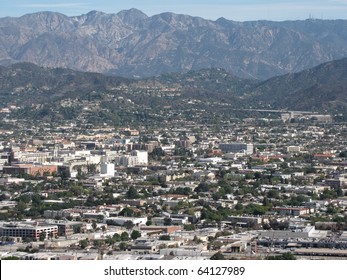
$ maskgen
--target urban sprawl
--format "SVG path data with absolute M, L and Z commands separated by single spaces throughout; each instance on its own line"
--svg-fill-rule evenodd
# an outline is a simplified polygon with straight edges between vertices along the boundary
M 143 126 L 115 128 L 108 125 L 92 126 L 80 126 L 73 122 L 58 127 L 39 122 L 35 128 L 22 127 L 22 133 L 7 128 L 1 129 L 0 152 L 0 232 L 1 240 L 0 253 L 2 259 L 92 260 L 105 259 L 119 260 L 256 259 L 347 259 L 347 124 L 333 121 L 333 116 L 294 112 L 268 112 L 265 116 L 226 121 L 218 125 L 208 125 L 174 120 L 173 124 L 164 123 L 153 128 Z

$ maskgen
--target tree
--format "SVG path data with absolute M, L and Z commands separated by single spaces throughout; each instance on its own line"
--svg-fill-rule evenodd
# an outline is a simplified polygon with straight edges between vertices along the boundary
M 24 213 L 25 209 L 27 208 L 27 204 L 21 200 L 20 200 L 17 205 L 17 209 L 19 213 Z
M 84 193 L 85 192 L 82 186 L 77 185 L 73 185 L 73 187 L 72 185 L 69 191 L 75 196 L 78 196 Z
M 195 226 L 191 224 L 184 224 L 184 230 L 189 231 L 194 231 L 195 230 Z
M 191 194 L 191 189 L 188 187 L 179 187 L 175 189 L 169 192 L 176 194 L 189 195 Z
M 10 257 L 5 257 L 1 259 L 3 260 L 20 260 L 20 258 L 15 256 L 8 256 Z
M 101 247 L 103 245 L 103 241 L 101 240 L 94 240 L 93 242 L 93 246 L 96 247 Z
M 108 236 L 105 241 L 105 242 L 107 245 L 111 245 L 115 244 L 115 239 L 109 236 Z
M 134 223 L 132 221 L 128 220 L 126 221 L 125 221 L 123 225 L 125 228 L 129 230 L 133 228 L 134 227 Z
M 330 204 L 327 206 L 327 211 L 325 211 L 329 214 L 337 214 L 339 211 L 340 210 L 339 207 L 335 207 L 334 205 Z
M 92 221 L 92 227 L 95 231 L 97 227 L 97 225 L 96 221 Z
M 140 237 L 141 237 L 141 233 L 139 231 L 135 230 L 133 230 L 131 234 L 131 239 L 137 240 L 136 239 Z
M 159 240 L 170 240 L 171 239 L 169 235 L 161 235 L 159 238 Z
M 241 203 L 237 203 L 235 206 L 235 210 L 240 211 L 242 211 L 244 208 L 242 204 Z
M 125 242 L 121 242 L 119 245 L 119 249 L 122 251 L 124 251 L 128 248 L 128 244 Z
M 209 190 L 209 186 L 206 182 L 202 182 L 200 183 L 199 183 L 198 187 L 194 189 L 194 191 L 199 193 L 200 192 L 207 192 Z
M 340 188 L 342 187 L 340 187 L 336 189 L 336 193 L 338 197 L 344 196 L 344 191 Z
M 132 185 L 126 193 L 126 197 L 130 199 L 134 199 L 139 198 L 138 192 L 137 191 L 135 187 L 133 186 Z
M 250 204 L 246 206 L 247 211 L 249 214 L 256 215 L 261 215 L 265 214 L 268 209 L 267 207 L 255 204 Z
M 134 210 L 128 207 L 126 207 L 118 214 L 121 216 L 129 217 L 133 217 L 134 215 Z
M 164 226 L 168 226 L 172 225 L 172 219 L 170 218 L 166 218 L 168 217 L 164 218 Z
M 210 244 L 210 248 L 214 250 L 219 250 L 223 245 L 224 244 L 220 241 L 215 241 Z
M 32 198 L 28 195 L 22 195 L 21 197 L 20 195 L 19 202 L 24 202 L 26 204 L 30 203 L 31 199 Z
M 279 198 L 279 192 L 276 190 L 269 190 L 267 194 L 267 197 L 270 198 L 277 198 L 275 199 Z
M 40 207 L 42 203 L 41 196 L 38 194 L 36 194 L 32 196 L 32 205 L 36 207 Z
M 89 244 L 89 243 L 88 239 L 83 239 L 85 240 L 80 240 L 79 243 L 80 248 L 81 246 L 81 249 L 85 249 Z
M 322 194 L 320 195 L 320 199 L 324 200 L 327 199 L 333 199 L 338 197 L 336 191 L 334 190 L 324 190 Z
M 44 241 L 45 240 L 47 235 L 46 232 L 45 233 L 44 231 L 39 234 L 39 239 L 40 241 Z
M 122 232 L 121 236 L 120 237 L 122 241 L 128 241 L 129 239 L 129 234 L 126 232 Z
M 115 242 L 117 242 L 121 241 L 121 236 L 117 233 L 115 233 L 112 238 Z
M 154 160 L 158 160 L 162 158 L 161 157 L 165 156 L 165 152 L 162 150 L 163 149 L 159 147 L 155 147 L 150 155 Z
M 219 251 L 219 252 L 216 253 L 212 256 L 211 256 L 210 260 L 225 260 L 225 258 L 223 254 Z

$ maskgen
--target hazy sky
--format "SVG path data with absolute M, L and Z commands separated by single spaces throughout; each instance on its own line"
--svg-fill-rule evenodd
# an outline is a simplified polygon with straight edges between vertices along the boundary
M 224 17 L 231 20 L 241 21 L 266 19 L 278 21 L 287 20 L 306 19 L 310 17 L 321 19 L 347 19 L 347 0 L 241 0 L 74 0 L 62 0 L 58 1 L 50 0 L 0 0 L 0 17 L 12 16 L 17 17 L 27 13 L 31 13 L 41 11 L 53 11 L 62 13 L 69 16 L 84 14 L 92 10 L 102 11 L 108 13 L 116 13 L 123 9 L 136 8 L 141 10 L 150 16 L 164 12 L 171 12 L 196 16 L 214 20 L 220 17 Z

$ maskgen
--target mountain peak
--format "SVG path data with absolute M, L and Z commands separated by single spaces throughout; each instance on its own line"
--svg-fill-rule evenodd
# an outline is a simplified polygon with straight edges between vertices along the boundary
M 131 25 L 135 25 L 144 20 L 148 18 L 148 17 L 146 14 L 139 10 L 134 8 L 132 8 L 128 10 L 123 10 L 116 14 L 125 24 Z
M 123 10 L 118 13 L 119 16 L 135 16 L 141 18 L 147 18 L 148 16 L 140 10 L 139 10 L 135 8 L 130 8 L 132 9 Z
M 105 15 L 105 13 L 100 11 L 94 10 L 93 10 L 89 12 L 88 11 L 87 16 L 94 16 Z
M 40 12 L 32 13 L 21 16 L 20 19 L 26 19 L 37 20 L 41 19 L 42 20 L 46 20 L 50 19 L 55 18 L 67 19 L 68 17 L 65 15 L 57 12 L 47 11 L 42 11 Z

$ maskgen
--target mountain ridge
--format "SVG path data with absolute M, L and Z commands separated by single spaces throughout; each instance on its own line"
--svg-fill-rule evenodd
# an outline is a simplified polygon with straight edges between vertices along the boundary
M 265 21 L 238 22 L 221 18 L 215 21 L 187 15 L 166 12 L 157 15 L 149 16 L 136 9 L 131 9 L 112 14 L 95 11 L 82 15 L 70 17 L 55 12 L 43 12 L 25 15 L 18 18 L 0 18 L 0 64 L 5 65 L 17 62 L 31 62 L 41 66 L 70 68 L 76 70 L 105 73 L 126 77 L 150 77 L 172 72 L 184 72 L 206 68 L 223 68 L 241 77 L 266 80 L 271 77 L 310 68 L 322 63 L 347 56 L 347 20 L 322 20 L 288 21 L 281 22 Z
M 132 98 L 141 106 L 144 102 L 151 106 L 151 102 L 155 102 L 159 107 L 161 103 L 173 102 L 179 104 L 182 100 L 193 99 L 209 103 L 213 102 L 229 104 L 230 109 L 241 108 L 263 108 L 297 110 L 303 110 L 344 114 L 347 110 L 347 58 L 327 62 L 313 68 L 290 74 L 274 77 L 264 81 L 240 78 L 220 68 L 206 69 L 184 73 L 173 73 L 145 79 L 129 79 L 88 72 L 79 72 L 74 70 L 61 68 L 45 68 L 29 63 L 20 63 L 9 66 L 0 66 L 0 106 L 6 106 L 14 103 L 18 106 L 29 105 L 35 103 L 44 105 L 54 101 L 74 98 L 81 99 L 97 94 L 102 100 L 104 95 L 120 95 L 124 98 Z M 171 88 L 180 93 L 173 99 L 157 98 L 163 94 L 150 96 L 147 101 L 148 90 L 154 92 L 159 89 Z
M 260 102 L 264 104 L 268 104 L 275 107 L 280 106 L 283 108 L 287 107 L 298 110 L 304 110 L 308 109 L 313 111 L 331 110 L 332 107 L 339 108 L 343 112 L 347 112 L 347 57 L 342 59 L 327 62 L 310 69 L 304 70 L 297 73 L 293 73 L 275 77 L 261 83 L 251 90 L 249 99 L 255 102 Z

